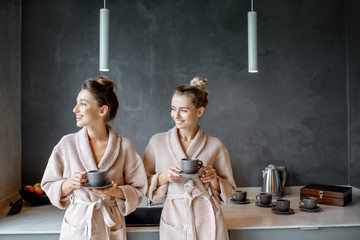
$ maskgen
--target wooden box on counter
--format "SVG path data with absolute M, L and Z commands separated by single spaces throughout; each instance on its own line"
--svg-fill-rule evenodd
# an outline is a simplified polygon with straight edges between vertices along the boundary
M 302 201 L 304 197 L 317 197 L 318 202 L 319 204 L 323 204 L 339 206 L 344 206 L 350 202 L 352 201 L 352 188 L 350 187 L 346 187 L 330 185 L 312 184 L 310 184 L 300 189 L 300 198 Z

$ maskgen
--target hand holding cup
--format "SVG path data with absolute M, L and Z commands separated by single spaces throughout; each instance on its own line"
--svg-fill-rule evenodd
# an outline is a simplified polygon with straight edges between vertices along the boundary
M 79 188 L 81 188 L 83 184 L 85 184 L 88 180 L 86 176 L 86 172 L 85 171 L 83 172 L 74 172 L 71 177 L 66 181 L 68 186 L 74 189 Z
M 158 175 L 158 186 L 160 186 L 167 183 L 176 182 L 178 180 L 179 176 L 179 172 L 182 170 L 177 167 L 170 167 L 170 168 L 166 170 Z

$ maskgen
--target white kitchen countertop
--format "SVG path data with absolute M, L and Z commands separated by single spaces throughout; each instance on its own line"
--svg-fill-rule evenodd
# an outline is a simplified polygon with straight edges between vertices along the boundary
M 8 216 L 4 217 L 8 210 L 9 209 L 3 210 L 0 219 L 0 235 L 3 234 L 53 234 L 60 233 L 61 224 L 65 211 L 59 209 L 51 205 L 43 205 L 45 206 L 27 207 L 24 206 L 22 210 L 19 214 L 12 216 Z
M 343 207 L 320 204 L 317 205 L 323 210 L 319 212 L 304 212 L 299 210 L 300 192 L 300 187 L 290 187 L 285 190 L 290 194 L 286 194 L 283 199 L 290 199 L 290 208 L 294 209 L 295 214 L 289 215 L 279 215 L 272 213 L 271 208 L 262 208 L 255 205 L 256 200 L 255 197 L 259 193 L 259 189 L 253 188 L 248 189 L 244 188 L 242 190 L 248 190 L 248 198 L 252 201 L 248 204 L 234 204 L 230 203 L 222 207 L 226 219 L 226 223 L 229 230 L 262 229 L 283 229 L 287 228 L 308 229 L 312 229 L 330 227 L 360 227 L 360 190 L 355 188 L 352 189 L 353 197 L 352 202 Z
M 303 212 L 299 210 L 299 199 L 300 187 L 287 187 L 285 191 L 289 193 L 282 198 L 291 200 L 291 208 L 295 209 L 295 214 L 291 215 L 277 215 L 272 213 L 270 208 L 260 208 L 255 205 L 256 200 L 255 196 L 260 192 L 260 188 L 240 188 L 248 191 L 249 204 L 229 204 L 222 206 L 226 221 L 229 230 L 264 229 L 283 229 L 287 228 L 308 229 L 312 229 L 330 227 L 360 227 L 360 190 L 353 187 L 353 199 L 351 203 L 344 207 L 340 207 L 327 205 L 319 205 L 323 211 L 319 212 Z M 64 213 L 65 212 L 50 205 L 45 206 L 31 207 L 24 207 L 20 214 L 12 216 L 4 217 L 9 209 L 5 209 L 0 212 L 0 234 L 54 234 L 59 233 Z M 148 231 L 158 231 L 158 227 L 127 227 L 127 232 Z

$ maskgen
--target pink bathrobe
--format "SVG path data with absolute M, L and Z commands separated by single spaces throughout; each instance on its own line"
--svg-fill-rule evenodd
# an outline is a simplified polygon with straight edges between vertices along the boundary
M 52 204 L 61 209 L 67 208 L 65 214 L 62 225 L 60 239 L 82 240 L 89 239 L 95 240 L 118 239 L 126 239 L 126 232 L 124 216 L 134 211 L 139 204 L 147 190 L 147 179 L 145 170 L 141 159 L 137 153 L 131 141 L 118 135 L 110 126 L 107 126 L 109 133 L 109 141 L 104 155 L 97 167 L 93 157 L 92 152 L 90 147 L 86 127 L 76 133 L 64 136 L 54 148 L 47 165 L 41 184 L 42 187 L 50 199 Z M 82 188 L 74 190 L 71 194 L 64 198 L 61 197 L 61 186 L 64 181 L 72 176 L 73 172 L 80 171 L 90 171 L 100 169 L 107 171 L 107 182 L 115 181 L 123 191 L 125 196 L 125 200 L 109 197 L 101 198 L 94 194 L 90 193 Z
M 229 157 L 227 150 L 219 139 L 206 135 L 200 128 L 185 154 L 179 142 L 176 126 L 167 132 L 154 135 L 151 139 L 144 153 L 144 162 L 148 177 L 149 184 L 148 197 L 153 201 L 157 201 L 166 197 L 160 223 L 160 239 L 165 240 L 173 239 L 180 240 L 224 240 L 228 239 L 227 229 L 222 211 L 219 204 L 225 204 L 236 189 Z M 181 175 L 176 182 L 168 183 L 158 187 L 157 180 L 159 174 L 172 166 L 181 168 L 181 159 L 186 157 L 199 158 L 205 166 L 211 166 L 216 170 L 220 186 L 220 193 L 213 189 L 209 183 L 202 183 L 198 176 L 192 177 Z

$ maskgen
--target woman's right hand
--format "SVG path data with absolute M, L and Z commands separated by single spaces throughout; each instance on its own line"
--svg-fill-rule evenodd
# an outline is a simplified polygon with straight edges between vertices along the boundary
M 170 168 L 166 170 L 158 175 L 158 186 L 160 186 L 169 182 L 176 182 L 177 180 L 180 176 L 179 174 L 181 171 L 182 170 L 177 167 L 170 167 Z
M 86 171 L 82 172 L 74 172 L 71 177 L 65 180 L 62 185 L 61 190 L 61 196 L 64 197 L 71 193 L 74 189 L 81 188 L 88 180 L 86 176 Z

